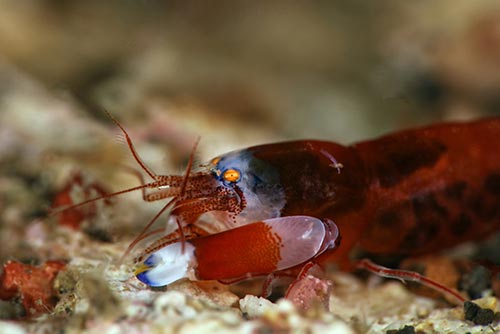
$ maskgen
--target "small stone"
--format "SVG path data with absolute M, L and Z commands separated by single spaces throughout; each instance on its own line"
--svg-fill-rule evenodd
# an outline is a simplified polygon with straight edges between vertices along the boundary
M 472 321 L 474 324 L 483 326 L 491 324 L 494 319 L 494 314 L 493 310 L 489 309 L 485 309 L 470 301 L 466 301 L 464 304 L 465 321 L 466 320 Z

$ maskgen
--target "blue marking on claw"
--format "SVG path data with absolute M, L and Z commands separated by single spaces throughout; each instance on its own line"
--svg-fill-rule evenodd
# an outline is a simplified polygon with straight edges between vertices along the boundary
M 151 281 L 147 278 L 148 271 L 144 271 L 146 272 L 142 272 L 136 275 L 137 279 L 138 279 L 145 284 L 149 286 L 153 286 L 152 285 Z
M 143 263 L 148 266 L 151 267 L 153 267 L 156 263 L 155 258 L 154 260 L 155 255 L 153 254 L 149 256 Z

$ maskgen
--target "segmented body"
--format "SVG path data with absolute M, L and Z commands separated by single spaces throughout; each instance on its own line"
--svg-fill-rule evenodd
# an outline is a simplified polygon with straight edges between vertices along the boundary
M 378 139 L 344 147 L 330 142 L 304 141 L 260 146 L 248 149 L 257 158 L 263 160 L 279 173 L 286 199 L 280 215 L 306 215 L 332 219 L 338 225 L 342 239 L 342 246 L 332 255 L 344 264 L 349 254 L 355 247 L 365 252 L 377 254 L 417 255 L 443 249 L 468 240 L 474 240 L 488 235 L 500 229 L 500 119 L 495 118 L 466 123 L 449 123 L 394 133 Z M 341 173 L 337 172 L 325 152 L 334 157 L 343 167 Z

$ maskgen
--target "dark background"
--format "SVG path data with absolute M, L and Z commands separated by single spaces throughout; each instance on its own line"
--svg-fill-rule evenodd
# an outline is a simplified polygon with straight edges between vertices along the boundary
M 0 60 L 3 67 L 14 68 L 57 98 L 71 98 L 86 113 L 103 119 L 103 107 L 117 115 L 131 113 L 147 118 L 151 109 L 173 109 L 196 105 L 198 111 L 193 114 L 179 113 L 185 118 L 222 119 L 219 126 L 238 132 L 240 127 L 255 127 L 267 133 L 263 139 L 312 137 L 333 139 L 345 142 L 367 138 L 398 128 L 450 118 L 471 118 L 482 114 L 499 113 L 500 105 L 500 6 L 494 1 L 378 1 L 374 2 L 356 1 L 268 1 L 264 2 L 242 1 L 94 1 L 4 1 L 0 6 Z M 5 96 L 12 87 L 5 78 L 0 93 Z M 212 131 L 219 131 L 217 122 L 210 122 Z M 200 129 L 196 135 L 211 136 Z M 195 125 L 189 132 L 197 133 Z

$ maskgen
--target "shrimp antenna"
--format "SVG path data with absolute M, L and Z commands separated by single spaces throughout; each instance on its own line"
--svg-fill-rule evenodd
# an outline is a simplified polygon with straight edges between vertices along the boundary
M 115 192 L 109 194 L 105 194 L 85 201 L 53 210 L 47 214 L 50 216 L 56 215 L 62 212 L 80 207 L 98 200 L 110 198 L 115 196 L 134 191 L 142 189 L 143 191 L 147 188 L 156 188 L 162 184 L 158 177 L 142 160 L 138 154 L 132 141 L 126 130 L 124 128 L 113 115 L 106 110 L 103 110 L 106 115 L 112 120 L 115 125 L 119 127 L 122 132 L 124 136 L 128 146 L 135 160 L 139 165 L 143 171 L 149 175 L 155 182 L 146 183 L 142 182 L 142 185 Z
M 127 132 L 114 116 L 111 114 L 106 110 L 104 110 L 104 111 L 110 119 L 114 122 L 116 126 L 118 126 L 124 135 L 130 150 L 133 156 L 136 161 L 140 166 L 153 180 L 157 180 L 157 176 L 142 160 L 138 154 L 132 141 L 130 137 Z
M 172 197 L 170 201 L 153 217 L 134 240 L 129 245 L 119 261 L 120 263 L 132 250 L 139 242 L 152 235 L 161 232 L 160 229 L 147 233 L 151 227 L 165 211 L 175 205 L 180 198 L 184 197 L 193 166 L 195 153 L 201 138 L 196 139 L 191 152 L 184 176 L 176 176 L 158 175 L 150 169 L 140 157 L 136 150 L 132 140 L 126 130 L 114 116 L 106 110 L 103 110 L 106 114 L 121 131 L 126 141 L 132 155 L 135 161 L 146 174 L 154 180 L 145 184 L 143 176 L 138 170 L 126 167 L 137 175 L 142 185 L 111 193 L 106 194 L 71 205 L 63 207 L 60 207 L 56 210 L 49 211 L 49 216 L 55 215 L 67 210 L 75 209 L 98 200 L 105 199 L 126 193 L 138 190 L 142 190 L 142 196 L 145 201 L 154 201 L 167 198 Z M 185 239 L 186 240 L 183 229 L 182 222 L 176 219 L 176 222 L 184 250 Z M 179 189 L 176 193 L 159 188 L 171 186 L 173 181 Z M 160 191 L 152 194 L 146 194 L 145 189 L 160 189 Z
M 59 207 L 55 210 L 51 210 L 48 214 L 49 216 L 53 216 L 65 211 L 74 209 L 99 200 L 109 198 L 126 193 L 142 189 L 150 188 L 154 188 L 157 186 L 157 182 L 153 182 L 151 183 L 145 184 L 138 186 L 119 191 L 103 195 L 68 206 Z
M 151 235 L 158 233 L 160 231 L 156 230 L 150 233 L 146 233 L 151 227 L 168 208 L 172 206 L 177 202 L 178 198 L 182 197 L 185 193 L 185 191 L 192 168 L 194 160 L 194 156 L 200 140 L 200 137 L 198 137 L 193 146 L 186 169 L 180 191 L 178 195 L 174 197 L 154 216 L 142 230 L 139 234 L 129 245 L 124 253 L 120 258 L 119 263 L 121 263 L 125 257 L 129 254 L 138 243 Z M 180 221 L 176 218 L 176 222 L 180 236 L 180 240 L 182 243 L 182 249 L 184 252 L 185 239 L 185 235 Z M 138 177 L 142 179 L 142 175 L 137 173 Z

